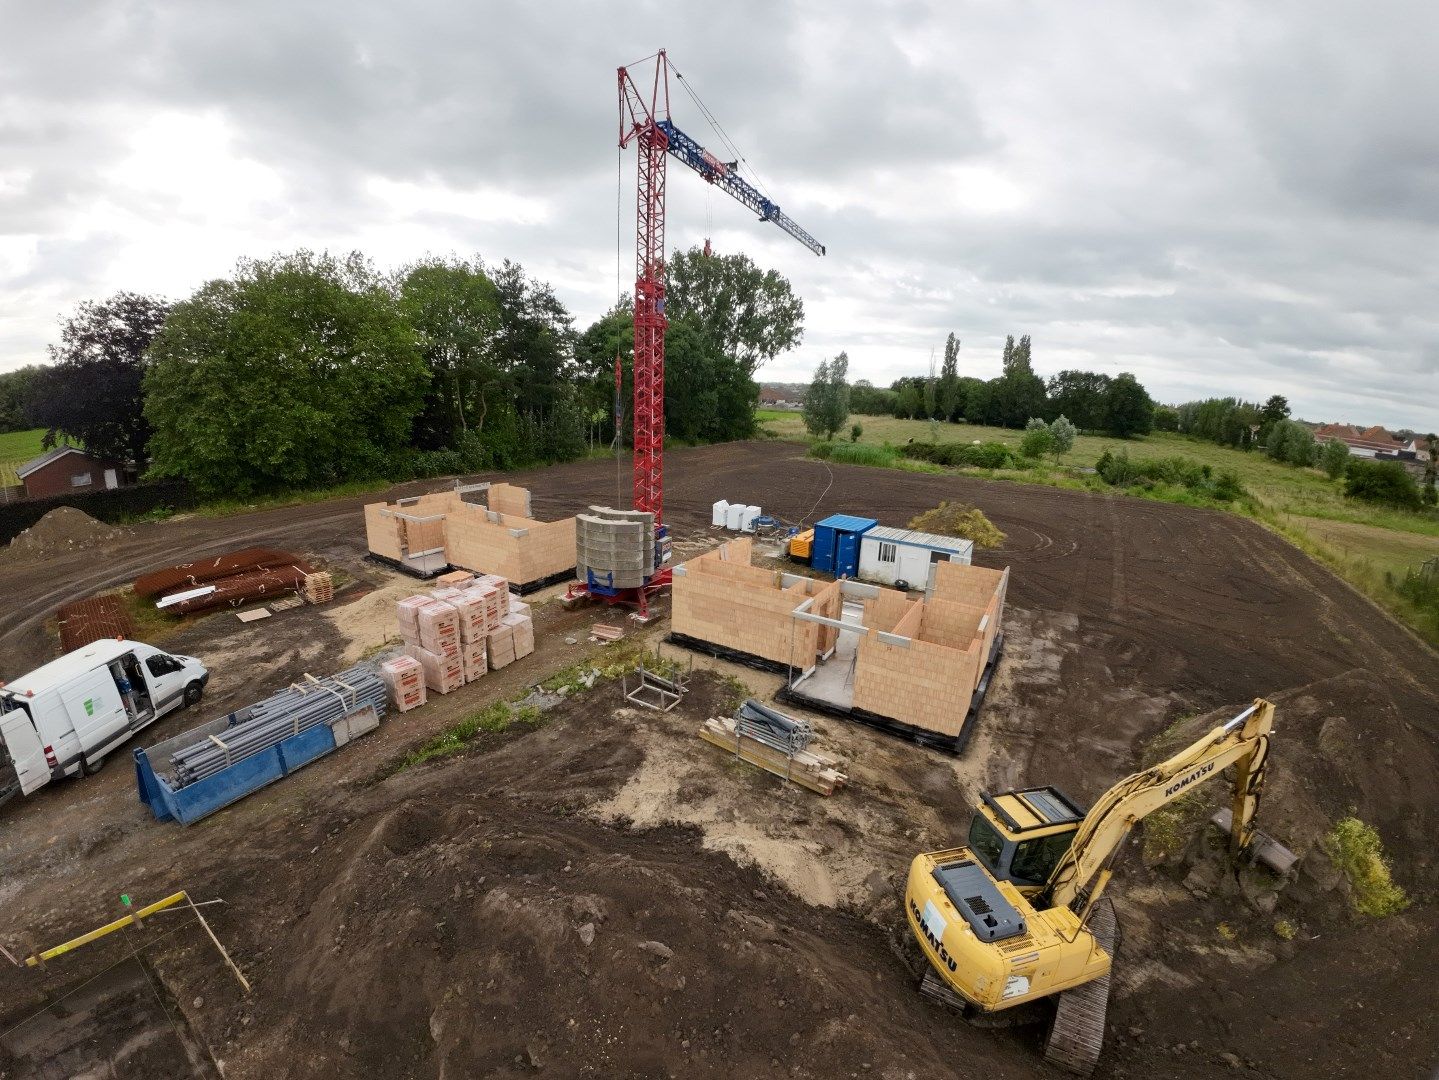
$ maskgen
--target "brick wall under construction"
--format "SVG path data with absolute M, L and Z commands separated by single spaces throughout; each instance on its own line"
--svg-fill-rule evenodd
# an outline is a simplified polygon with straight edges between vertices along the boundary
M 888 633 L 908 640 L 904 645 L 879 638 L 880 629 L 873 624 L 857 646 L 853 701 L 854 707 L 945 735 L 959 735 L 1002 620 L 1009 573 L 956 563 L 940 563 L 934 593 L 924 601 L 906 601 L 908 608 Z M 893 602 L 882 592 L 875 609 L 893 612 Z
M 367 542 L 371 553 L 399 562 L 406 555 L 442 547 L 449 564 L 483 574 L 495 574 L 520 585 L 568 572 L 575 564 L 575 523 L 572 517 L 553 522 L 543 522 L 465 501 L 457 491 L 429 494 L 391 504 L 370 504 L 365 507 Z M 500 505 L 529 506 L 529 491 L 512 485 L 496 484 L 487 491 L 493 503 L 498 488 Z
M 832 611 L 838 611 L 839 584 L 804 579 L 784 588 L 781 573 L 751 566 L 751 540 L 741 537 L 684 564 L 684 573 L 676 575 L 672 587 L 672 623 L 674 632 L 804 670 L 813 666 L 820 649 L 820 625 L 792 618 L 793 610 L 808 598 L 824 592 L 833 594 Z

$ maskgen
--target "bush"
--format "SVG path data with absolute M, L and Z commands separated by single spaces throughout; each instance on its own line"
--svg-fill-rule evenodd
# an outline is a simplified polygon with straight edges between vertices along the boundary
M 1097 463 L 1096 471 L 1105 482 L 1113 486 L 1149 489 L 1161 483 L 1183 488 L 1197 495 L 1218 501 L 1231 502 L 1243 496 L 1246 492 L 1237 473 L 1232 470 L 1221 470 L 1216 473 L 1211 466 L 1180 456 L 1133 461 L 1123 449 L 1118 455 L 1106 450 Z
M 859 423 L 855 423 L 851 426 L 850 433 L 850 442 L 855 443 L 863 436 L 863 426 Z
M 1349 497 L 1369 502 L 1385 504 L 1405 509 L 1419 509 L 1422 504 L 1419 486 L 1399 462 L 1382 462 L 1353 459 L 1348 465 L 1345 494 Z
M 1320 450 L 1318 463 L 1324 470 L 1330 479 L 1338 479 L 1343 476 L 1350 459 L 1348 448 L 1344 443 L 1332 438 L 1326 442 Z
M 965 467 L 995 469 L 1011 467 L 1018 461 L 1006 445 L 996 442 L 974 444 L 958 443 L 935 444 L 931 443 L 911 443 L 902 448 L 903 455 L 913 459 L 922 460 L 949 467 Z
M 898 457 L 893 447 L 887 446 L 876 446 L 853 443 L 817 442 L 811 446 L 810 456 L 843 464 L 877 467 L 895 467 Z
M 1036 460 L 1054 451 L 1055 439 L 1047 424 L 1042 419 L 1031 418 L 1028 422 L 1020 447 L 1020 453 L 1024 458 Z
M 969 539 L 979 548 L 994 548 L 1003 544 L 1006 536 L 978 509 L 963 503 L 953 503 L 945 501 L 935 508 L 912 518 L 908 527 L 916 530 Z
M 1324 839 L 1323 846 L 1335 864 L 1345 875 L 1351 885 L 1351 904 L 1359 914 L 1377 918 L 1397 913 L 1411 903 L 1401 888 L 1393 883 L 1389 864 L 1384 858 L 1381 839 L 1375 829 L 1352 816 L 1339 820 Z

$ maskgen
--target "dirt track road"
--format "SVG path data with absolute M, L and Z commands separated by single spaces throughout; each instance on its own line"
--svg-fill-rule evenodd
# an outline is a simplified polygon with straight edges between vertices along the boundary
M 1176 719 L 1331 679 L 1341 688 L 1318 711 L 1336 717 L 1353 750 L 1340 760 L 1386 835 L 1401 882 L 1420 898 L 1407 914 L 1366 929 L 1332 919 L 1289 960 L 1223 943 L 1214 924 L 1246 909 L 1228 898 L 1204 908 L 1128 859 L 1121 893 L 1127 913 L 1125 971 L 1111 1025 L 1110 1076 L 1427 1076 L 1439 1027 L 1439 997 L 1427 973 L 1439 959 L 1439 921 L 1429 900 L 1439 880 L 1429 838 L 1439 829 L 1439 796 L 1422 778 L 1439 740 L 1439 656 L 1298 550 L 1244 519 L 1157 503 L 961 478 L 844 467 L 806 459 L 793 444 L 756 442 L 674 452 L 668 456 L 666 518 L 681 538 L 707 532 L 712 501 L 745 499 L 793 523 L 840 511 L 867 514 L 895 526 L 946 498 L 976 503 L 1009 535 L 1005 547 L 976 561 L 1011 568 L 1009 652 L 967 757 L 958 763 L 836 721 L 830 735 L 864 778 L 844 801 L 859 824 L 823 822 L 841 810 L 800 800 L 795 808 L 822 820 L 783 839 L 798 851 L 830 829 L 833 865 L 853 860 L 848 843 L 876 866 L 875 913 L 898 911 L 890 892 L 907 853 L 947 839 L 980 783 L 1055 782 L 1088 800 L 1134 765 L 1146 744 Z M 558 837 L 591 853 L 597 875 L 647 847 L 570 821 L 588 769 L 604 769 L 593 798 L 609 797 L 640 768 L 635 733 L 577 716 L 574 738 L 591 738 L 557 758 L 546 729 L 503 747 L 513 767 L 457 761 L 422 775 L 427 817 L 416 826 L 406 816 L 411 793 L 393 783 L 368 786 L 381 761 L 475 707 L 454 695 L 188 831 L 146 819 L 123 767 L 0 809 L 0 892 L 8 926 L 54 935 L 119 886 L 157 891 L 174 881 L 232 897 L 226 924 L 248 965 L 276 964 L 269 987 L 286 987 L 282 956 L 345 931 L 331 916 L 362 851 L 379 867 L 429 880 L 431 842 L 473 843 L 472 833 L 450 828 L 458 791 L 499 824 L 493 840 L 453 856 L 468 877 L 442 883 L 420 921 L 440 932 L 452 891 L 470 889 L 476 872 L 533 883 L 537 903 L 573 892 L 569 848 L 538 857 Z M 0 552 L 0 678 L 53 656 L 43 625 L 59 605 L 191 556 L 262 542 L 354 565 L 364 549 L 362 498 L 236 516 L 141 525 L 111 549 L 20 561 Z M 871 1004 L 885 1029 L 913 1019 L 956 1075 L 1028 1075 L 1036 1057 L 1006 1034 L 949 1031 L 943 1016 L 910 999 L 903 969 L 883 960 L 882 935 L 785 899 L 784 920 L 832 981 L 856 977 L 837 952 L 858 949 L 876 981 Z M 538 517 L 556 517 L 615 499 L 615 465 L 590 461 L 504 477 L 532 487 Z M 483 686 L 507 694 L 574 658 L 568 614 L 548 613 L 533 667 L 515 666 Z M 695 871 L 734 908 L 773 908 L 748 870 L 737 876 L 710 853 Z M 207 973 L 205 999 L 225 1002 L 209 1042 L 244 1045 L 240 1005 Z M 656 1053 L 651 1074 L 724 1075 L 720 1060 L 696 1068 L 688 1042 Z M 713 799 L 732 798 L 736 776 L 692 749 L 693 738 L 658 744 L 700 762 Z M 689 839 L 656 834 L 660 870 L 688 889 Z M 651 926 L 643 889 L 623 906 L 643 936 L 682 931 Z M 770 789 L 746 775 L 752 793 L 724 811 L 739 825 Z M 526 913 L 504 911 L 517 925 L 512 956 L 524 957 L 533 939 Z M 520 1044 L 497 1052 L 505 1063 L 526 1053 L 527 1013 L 510 1015 Z M 283 908 L 292 925 L 269 960 L 271 915 Z M 783 1060 L 793 1044 L 785 1027 L 756 1060 Z M 389 905 L 374 922 L 376 948 L 393 946 Z M 1255 1073 L 1236 1073 L 1217 1059 L 1222 1050 L 1256 1062 Z M 277 674 L 233 672 L 234 694 Z M 1273 941 L 1266 922 L 1250 915 L 1247 942 Z M 418 1014 L 411 1026 L 423 1052 L 434 1021 Z M 493 960 L 488 927 L 481 924 L 475 962 Z M 902 1060 L 904 1038 L 866 1047 Z M 766 965 L 760 982 L 785 979 L 793 964 Z M 299 980 L 292 1000 L 314 1003 L 313 987 Z M 376 1028 L 376 1047 L 395 1048 L 393 1031 Z M 889 807 L 893 821 L 876 829 L 876 807 Z M 0 1017 L 7 986 L 21 983 L 0 971 Z M 348 1004 L 318 1021 L 359 1014 Z M 1389 727 L 1365 726 L 1385 708 Z M 422 948 L 449 957 L 447 940 Z M 393 1075 L 433 1075 L 405 1064 Z M 556 1059 L 557 1076 L 580 1058 Z M 751 1031 L 737 1015 L 734 1038 Z M 266 882 L 247 899 L 246 881 Z M 199 953 L 189 968 L 210 972 Z

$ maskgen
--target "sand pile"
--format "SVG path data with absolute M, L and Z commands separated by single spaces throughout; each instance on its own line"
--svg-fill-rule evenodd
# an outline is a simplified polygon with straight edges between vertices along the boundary
M 94 547 L 119 540 L 130 535 L 130 531 L 109 526 L 72 507 L 62 506 L 47 513 L 33 526 L 17 535 L 11 542 L 9 549 L 13 554 L 28 555 L 47 555 Z

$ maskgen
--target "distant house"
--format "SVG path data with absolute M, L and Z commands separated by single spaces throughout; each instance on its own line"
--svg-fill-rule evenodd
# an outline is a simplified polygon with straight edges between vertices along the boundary
M 73 446 L 59 446 L 17 467 L 16 473 L 24 488 L 26 499 L 37 499 L 77 493 L 86 493 L 117 488 L 126 482 L 124 463 L 99 457 Z
M 1405 448 L 1404 441 L 1394 436 L 1381 426 L 1375 426 L 1362 430 L 1348 424 L 1323 424 L 1314 431 L 1315 439 L 1322 443 L 1334 439 L 1346 444 L 1352 456 L 1371 458 L 1378 456 L 1393 457 L 1397 451 Z
M 765 386 L 760 388 L 759 401 L 761 408 L 792 409 L 800 409 L 803 404 L 802 400 L 797 400 L 787 391 L 777 388 Z

